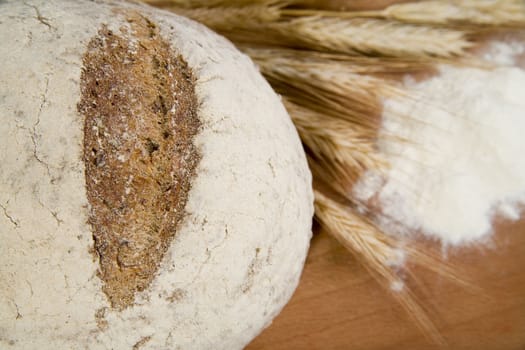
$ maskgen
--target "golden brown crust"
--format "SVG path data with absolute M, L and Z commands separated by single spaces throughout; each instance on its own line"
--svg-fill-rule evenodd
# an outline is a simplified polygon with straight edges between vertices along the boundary
M 119 32 L 114 32 L 103 26 L 89 44 L 83 59 L 84 66 L 81 77 L 81 100 L 77 108 L 85 118 L 84 131 L 84 156 L 87 197 L 91 206 L 90 221 L 100 265 L 99 274 L 104 283 L 103 290 L 114 308 L 123 309 L 132 304 L 136 293 L 145 290 L 153 279 L 161 261 L 175 235 L 177 226 L 183 216 L 188 194 L 199 156 L 193 142 L 200 125 L 196 112 L 197 103 L 194 88 L 195 83 L 190 69 L 182 58 L 174 54 L 154 23 L 136 12 L 124 13 L 130 28 L 122 27 Z

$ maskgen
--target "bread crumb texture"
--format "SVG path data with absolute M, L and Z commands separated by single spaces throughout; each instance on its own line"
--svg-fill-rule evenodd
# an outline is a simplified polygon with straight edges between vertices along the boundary
M 241 349 L 268 325 L 290 298 L 298 282 L 308 248 L 313 210 L 311 177 L 298 136 L 280 100 L 247 57 L 236 50 L 232 44 L 201 25 L 181 17 L 127 1 L 113 0 L 2 0 L 0 8 L 0 242 L 0 350 L 37 349 L 41 350 L 72 349 L 84 350 Z
M 178 224 L 182 218 L 190 186 L 199 157 L 192 140 L 200 127 L 196 112 L 197 105 L 192 74 L 184 60 L 172 52 L 168 44 L 161 36 L 158 28 L 152 21 L 135 11 L 123 12 L 129 25 L 115 33 L 104 25 L 90 42 L 83 60 L 84 67 L 81 77 L 81 101 L 78 107 L 85 119 L 84 130 L 84 154 L 87 196 L 91 207 L 89 220 L 93 228 L 95 248 L 100 264 L 100 276 L 104 283 L 104 290 L 113 307 L 121 309 L 132 305 L 136 293 L 145 290 L 154 278 L 161 260 L 173 239 Z

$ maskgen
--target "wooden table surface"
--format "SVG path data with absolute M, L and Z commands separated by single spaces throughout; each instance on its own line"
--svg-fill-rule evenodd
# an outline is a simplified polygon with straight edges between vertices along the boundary
M 314 237 L 300 284 L 291 301 L 269 327 L 246 348 L 250 350 L 270 349 L 274 350 L 313 349 L 348 349 L 355 350 L 384 349 L 423 350 L 428 349 L 525 350 L 525 221 L 511 223 L 498 220 L 497 233 L 492 236 L 492 241 L 484 245 L 447 251 L 445 260 L 454 266 L 459 274 L 479 289 L 466 288 L 434 273 L 416 268 L 412 269 L 420 285 L 415 294 L 427 309 L 435 324 L 448 343 L 445 347 L 432 344 L 418 329 L 401 306 L 392 297 L 391 292 L 380 286 L 352 256 L 326 233 L 318 233 Z

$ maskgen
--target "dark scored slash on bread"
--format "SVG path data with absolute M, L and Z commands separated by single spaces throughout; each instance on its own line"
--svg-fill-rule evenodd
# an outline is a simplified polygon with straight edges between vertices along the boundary
M 160 34 L 157 26 L 147 18 L 138 13 L 129 11 L 115 15 L 124 15 L 129 25 L 115 32 L 103 26 L 89 43 L 83 58 L 83 69 L 81 77 L 81 100 L 77 108 L 84 118 L 84 154 L 87 197 L 91 207 L 89 220 L 92 227 L 97 258 L 100 264 L 99 275 L 104 284 L 103 289 L 113 308 L 123 309 L 131 305 L 137 292 L 145 290 L 151 282 L 183 216 L 191 181 L 200 158 L 193 141 L 200 124 L 196 111 L 195 82 L 190 69 L 182 58 L 175 54 Z

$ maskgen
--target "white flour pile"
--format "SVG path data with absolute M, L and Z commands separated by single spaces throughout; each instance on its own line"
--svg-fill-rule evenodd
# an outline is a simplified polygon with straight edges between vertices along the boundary
M 413 101 L 391 99 L 384 101 L 383 126 L 379 147 L 391 165 L 383 175 L 370 172 L 364 175 L 355 188 L 355 195 L 363 201 L 374 199 L 382 208 L 381 225 L 386 232 L 402 233 L 420 231 L 425 235 L 439 239 L 446 245 L 466 244 L 486 238 L 492 231 L 491 221 L 496 214 L 512 219 L 519 219 L 520 207 L 525 201 L 525 71 L 512 67 L 502 67 L 492 71 L 441 66 L 439 75 L 423 82 L 406 81 L 405 86 L 414 92 Z M 497 44 L 485 57 L 498 64 L 511 64 L 514 56 L 523 53 L 515 45 Z

